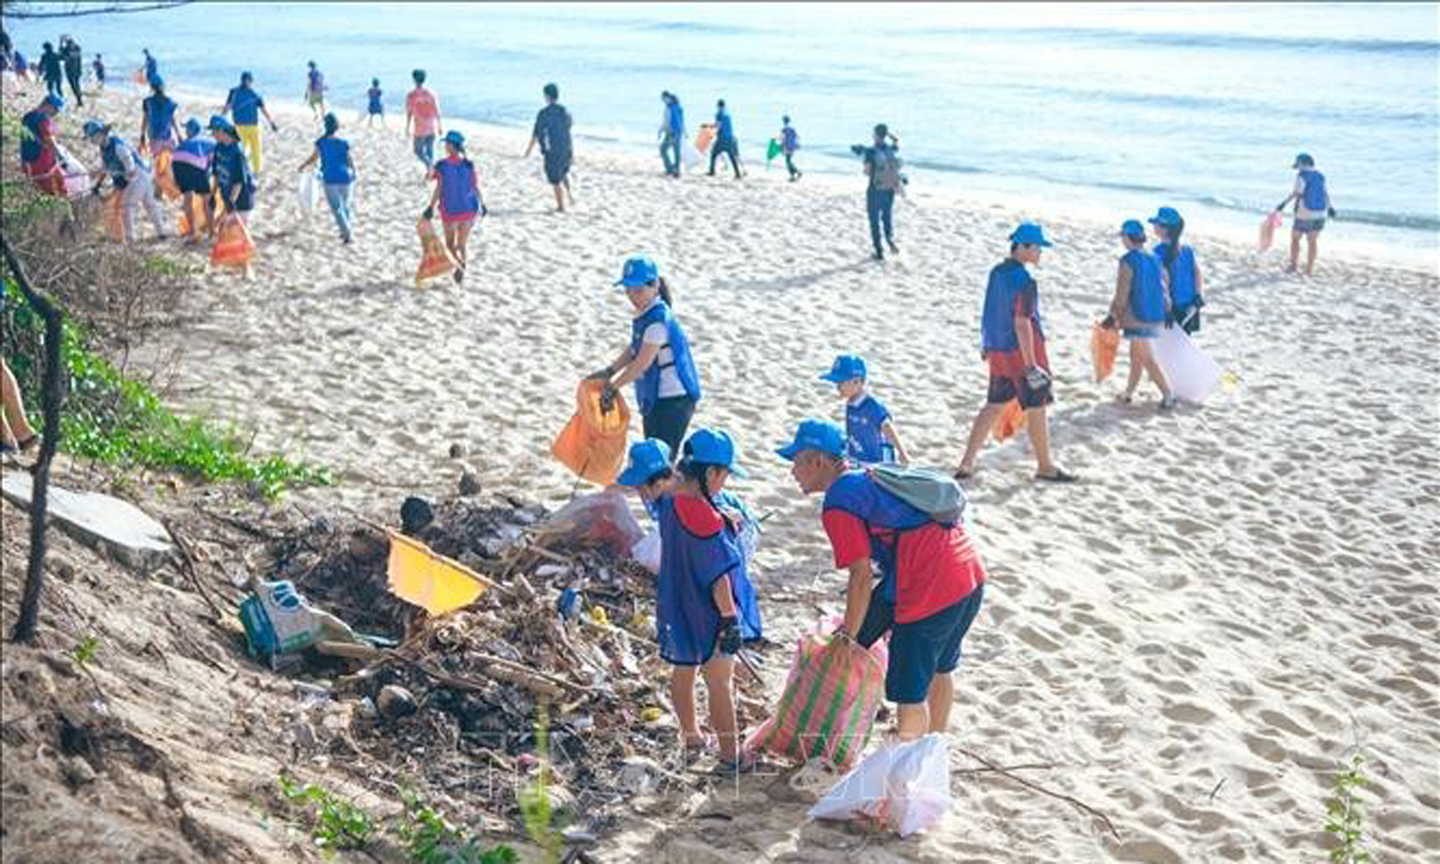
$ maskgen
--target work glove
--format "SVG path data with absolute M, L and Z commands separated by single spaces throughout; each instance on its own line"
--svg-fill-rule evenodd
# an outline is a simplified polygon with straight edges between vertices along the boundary
M 614 409 L 615 401 L 618 395 L 618 391 L 613 385 L 607 384 L 603 389 L 600 396 L 599 402 L 602 413 L 608 413 Z
M 422 217 L 427 220 L 433 219 L 434 215 L 434 208 L 428 206 L 422 213 Z
M 1197 295 L 1195 299 L 1193 304 L 1196 309 L 1202 308 L 1205 306 L 1205 302 L 1203 296 Z
M 1043 369 L 1037 366 L 1032 366 L 1025 371 L 1025 381 L 1032 390 L 1037 391 L 1043 388 L 1050 383 L 1051 379 L 1049 374 Z
M 1116 326 L 1116 320 L 1113 315 L 1109 314 L 1102 320 L 1101 325 L 1102 329 L 1113 330 Z
M 719 651 L 723 654 L 733 656 L 739 653 L 742 646 L 742 640 L 737 618 L 733 616 L 726 616 L 721 618 L 717 644 Z
M 1327 213 L 1329 218 L 1336 218 L 1337 214 L 1336 210 L 1332 207 L 1327 208 Z

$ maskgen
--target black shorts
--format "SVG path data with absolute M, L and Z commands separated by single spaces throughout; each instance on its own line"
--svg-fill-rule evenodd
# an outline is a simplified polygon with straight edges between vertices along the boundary
M 572 157 L 569 152 L 552 152 L 545 154 L 544 160 L 544 171 L 548 182 L 553 185 L 560 184 L 566 179 L 571 166 Z
M 172 170 L 175 181 L 180 191 L 186 193 L 208 194 L 211 190 L 211 176 L 207 171 L 185 163 L 172 163 Z
M 1022 409 L 1042 407 L 1053 403 L 1054 400 L 1049 380 L 1039 390 L 1031 388 L 1023 375 L 1016 377 L 997 376 L 992 375 L 989 380 L 987 402 L 991 404 L 1004 404 L 1018 397 Z
M 642 416 L 643 435 L 647 438 L 655 438 L 666 442 L 673 454 L 679 454 L 689 425 L 696 407 L 696 400 L 686 396 L 658 398 L 649 413 Z

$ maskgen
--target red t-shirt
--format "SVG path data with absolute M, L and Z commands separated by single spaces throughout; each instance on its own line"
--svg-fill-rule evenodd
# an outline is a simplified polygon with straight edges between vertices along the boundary
M 948 527 L 935 523 L 929 523 L 900 533 L 901 541 L 896 559 L 895 622 L 902 623 L 922 620 L 962 600 L 985 581 L 986 575 L 974 545 L 960 524 Z M 821 519 L 832 546 L 836 567 L 843 569 L 860 559 L 871 557 L 872 539 L 892 549 L 897 535 L 893 530 L 867 524 L 857 516 L 839 509 L 826 509 Z

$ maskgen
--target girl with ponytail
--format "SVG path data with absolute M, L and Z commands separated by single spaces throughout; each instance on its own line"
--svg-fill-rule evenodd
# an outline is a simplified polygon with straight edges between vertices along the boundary
M 1160 258 L 1171 302 L 1173 321 L 1178 322 L 1188 335 L 1200 330 L 1200 309 L 1204 306 L 1202 273 L 1191 247 L 1180 242 L 1186 224 L 1179 213 L 1172 207 L 1161 207 L 1149 221 L 1163 241 L 1155 246 L 1154 251 Z

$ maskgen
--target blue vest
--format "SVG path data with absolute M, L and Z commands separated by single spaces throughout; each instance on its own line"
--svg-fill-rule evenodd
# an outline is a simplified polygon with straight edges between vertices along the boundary
M 1303 205 L 1307 210 L 1321 212 L 1327 209 L 1328 199 L 1324 174 L 1314 170 L 1306 169 L 1300 171 L 1299 176 L 1305 181 L 1305 191 L 1303 197 Z
M 1172 302 L 1176 308 L 1187 307 L 1193 304 L 1197 296 L 1195 274 L 1195 262 L 1192 248 L 1182 244 L 1174 259 L 1166 267 L 1168 271 L 1170 293 Z M 1169 243 L 1160 243 L 1155 248 L 1155 255 L 1163 264 L 1169 251 Z
M 1023 264 L 1013 259 L 1008 259 L 991 270 L 984 300 L 981 325 L 982 347 L 988 351 L 1014 351 L 1020 349 L 1014 323 L 1015 297 L 1030 284 L 1031 278 Z M 1043 331 L 1040 326 L 1037 297 L 1035 320 L 1037 335 L 1043 338 Z
M 760 618 L 756 593 L 748 578 L 737 540 L 727 525 L 716 534 L 706 538 L 692 534 L 678 516 L 673 495 L 666 495 L 657 500 L 661 541 L 661 563 L 656 586 L 656 610 L 657 640 L 662 658 L 677 665 L 697 665 L 708 660 L 713 654 L 721 618 L 710 591 L 718 577 L 729 575 L 742 640 L 761 637 Z
M 689 398 L 696 400 L 701 399 L 701 388 L 698 375 L 684 331 L 664 300 L 659 300 L 644 314 L 633 320 L 631 348 L 637 355 L 643 343 L 643 334 L 651 323 L 662 322 L 667 330 L 667 342 L 664 347 L 670 348 L 676 373 Z M 658 358 L 635 383 L 636 398 L 641 415 L 647 415 L 651 413 L 659 397 L 659 389 L 662 366 Z
M 331 135 L 317 140 L 315 145 L 320 155 L 321 172 L 323 182 L 329 184 L 343 184 L 352 182 L 354 178 L 350 170 L 348 161 L 349 143 L 343 139 Z
M 22 117 L 22 124 L 30 132 L 29 136 L 22 137 L 20 151 L 22 162 L 31 163 L 40 159 L 43 153 L 43 147 L 40 136 L 40 129 L 47 115 L 42 111 L 38 109 L 29 112 Z
M 893 603 L 895 599 L 896 577 L 896 552 L 899 532 L 915 529 L 934 521 L 929 516 L 881 488 L 866 472 L 855 471 L 844 474 L 834 482 L 824 497 L 823 510 L 836 509 L 856 517 L 866 524 L 868 529 L 882 529 L 880 536 L 870 530 L 871 557 L 881 576 L 880 594 L 886 600 Z
M 447 157 L 435 163 L 434 170 L 440 181 L 442 211 L 448 215 L 477 214 L 481 206 L 475 184 L 475 169 L 473 163 L 465 157 L 453 161 Z
M 118 136 L 111 135 L 101 149 L 102 164 L 111 175 L 117 186 L 122 187 L 127 184 L 126 169 L 123 161 L 120 157 L 121 151 L 128 151 L 134 160 L 139 171 L 146 171 L 149 167 L 148 162 L 142 159 L 138 153 Z
M 1145 323 L 1158 323 L 1164 321 L 1165 315 L 1164 289 L 1160 273 L 1160 261 L 1152 254 L 1140 249 L 1131 249 L 1120 260 L 1132 270 L 1129 302 L 1131 315 L 1138 321 Z

